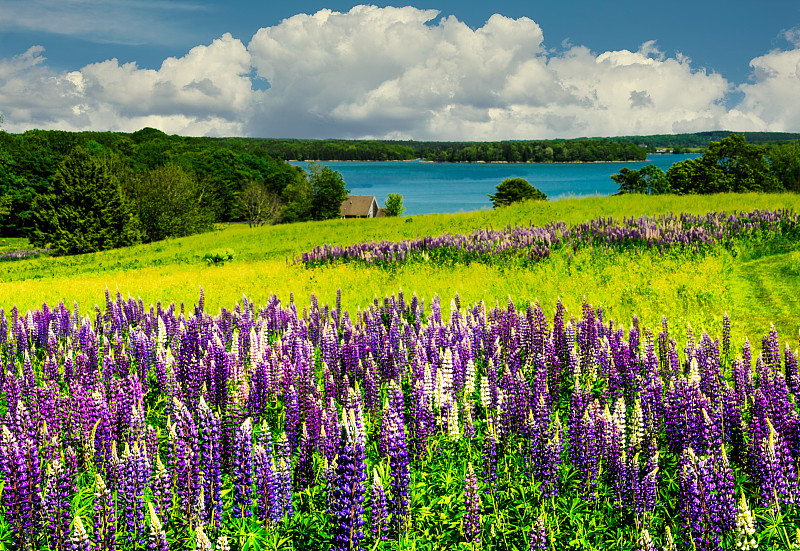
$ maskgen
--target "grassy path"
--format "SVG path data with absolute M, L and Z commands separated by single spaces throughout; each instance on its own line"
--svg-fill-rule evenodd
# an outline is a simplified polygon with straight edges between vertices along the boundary
M 798 329 L 800 329 L 800 274 L 797 270 L 800 266 L 800 253 L 795 251 L 737 263 L 735 264 L 731 280 L 731 295 L 733 299 L 734 311 L 730 313 L 733 319 L 743 320 L 749 326 L 754 328 L 761 327 L 765 329 L 772 323 L 776 326 L 782 339 L 787 338 L 797 344 Z

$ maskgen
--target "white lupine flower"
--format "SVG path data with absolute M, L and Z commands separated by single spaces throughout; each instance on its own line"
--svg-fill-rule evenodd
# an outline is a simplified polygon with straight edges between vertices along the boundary
M 755 528 L 753 515 L 747 503 L 743 492 L 742 497 L 738 504 L 738 511 L 736 519 L 736 548 L 743 551 L 749 551 L 759 548 L 754 537 L 755 532 Z
M 451 402 L 449 410 L 447 417 L 448 427 L 448 434 L 451 440 L 456 440 L 460 439 L 461 433 L 460 435 L 459 417 L 458 408 L 455 402 Z

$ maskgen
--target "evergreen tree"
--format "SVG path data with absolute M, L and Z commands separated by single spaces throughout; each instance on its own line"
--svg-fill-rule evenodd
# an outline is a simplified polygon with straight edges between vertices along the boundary
M 118 184 L 105 165 L 91 156 L 86 148 L 77 147 L 62 162 L 55 176 L 50 193 L 39 196 L 35 203 L 34 229 L 29 239 L 34 246 L 50 247 L 58 254 L 78 254 L 103 250 L 129 245 L 138 242 L 140 238 L 136 222 L 127 205 Z

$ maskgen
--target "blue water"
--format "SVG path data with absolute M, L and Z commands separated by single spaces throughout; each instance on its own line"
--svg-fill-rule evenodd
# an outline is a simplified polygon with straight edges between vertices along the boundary
M 609 178 L 623 167 L 637 169 L 647 164 L 654 164 L 666 171 L 672 164 L 697 155 L 668 155 L 651 155 L 645 162 L 589 163 L 507 164 L 455 163 L 431 163 L 416 161 L 390 162 L 327 162 L 323 163 L 341 173 L 352 195 L 375 195 L 381 207 L 390 192 L 402 194 L 407 215 L 438 213 L 453 213 L 492 208 L 488 196 L 503 179 L 520 176 L 544 192 L 552 200 L 574 197 L 603 196 L 615 193 L 619 187 Z M 299 166 L 307 166 L 306 162 L 294 162 Z

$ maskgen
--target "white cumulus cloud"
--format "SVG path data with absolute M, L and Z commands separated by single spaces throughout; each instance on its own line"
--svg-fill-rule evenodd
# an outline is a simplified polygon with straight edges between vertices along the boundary
M 695 68 L 684 55 L 666 56 L 652 41 L 624 50 L 595 53 L 584 47 L 568 45 L 556 52 L 547 48 L 543 31 L 533 19 L 494 15 L 479 28 L 471 28 L 453 16 L 440 17 L 438 11 L 404 7 L 357 6 L 345 13 L 323 10 L 313 14 L 299 14 L 257 32 L 246 46 L 227 33 L 210 45 L 196 46 L 183 57 L 166 59 L 158 70 L 144 69 L 112 59 L 92 64 L 72 72 L 56 72 L 48 68 L 41 48 L 35 47 L 16 57 L 0 60 L 0 104 L 7 131 L 41 128 L 134 130 L 147 125 L 182 134 L 243 135 L 287 137 L 371 137 L 433 139 L 519 139 L 683 132 L 717 129 L 800 130 L 800 109 L 796 100 L 800 85 L 800 45 L 789 51 L 773 51 L 751 61 L 753 81 L 736 86 L 720 75 Z M 734 89 L 744 98 L 733 108 L 726 107 L 725 101 Z M 250 79 L 255 75 L 269 82 L 268 90 L 255 90 Z

